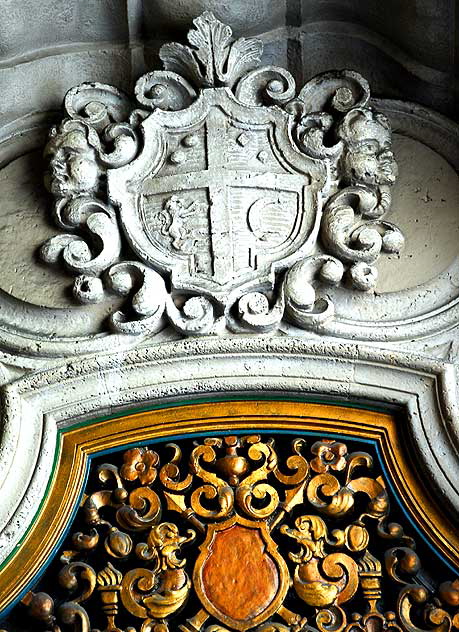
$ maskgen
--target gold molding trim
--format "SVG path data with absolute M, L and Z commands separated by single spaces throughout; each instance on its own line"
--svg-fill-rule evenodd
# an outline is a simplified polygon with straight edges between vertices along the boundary
M 325 435 L 333 433 L 377 442 L 393 484 L 400 498 L 418 526 L 449 560 L 457 565 L 459 560 L 459 532 L 445 518 L 417 477 L 401 447 L 395 420 L 390 414 L 330 405 L 288 401 L 233 401 L 201 404 L 193 404 L 133 414 L 67 430 L 61 433 L 56 465 L 48 493 L 34 524 L 15 554 L 9 559 L 0 575 L 0 612 L 21 594 L 48 559 L 66 528 L 84 483 L 88 458 L 103 450 L 110 450 L 137 443 L 196 433 L 247 432 L 247 430 L 268 429 L 295 432 L 317 432 Z

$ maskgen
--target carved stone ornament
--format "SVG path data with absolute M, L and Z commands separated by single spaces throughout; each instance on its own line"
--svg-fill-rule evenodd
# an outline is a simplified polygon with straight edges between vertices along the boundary
M 369 107 L 369 85 L 359 74 L 346 70 L 325 73 L 310 80 L 297 94 L 293 78 L 286 70 L 272 66 L 259 67 L 263 44 L 255 38 L 232 40 L 231 29 L 208 12 L 195 19 L 186 44 L 168 43 L 159 52 L 165 69 L 148 73 L 137 81 L 134 100 L 110 86 L 95 83 L 78 85 L 67 93 L 64 104 L 66 118 L 52 130 L 45 153 L 49 160 L 46 184 L 55 197 L 54 216 L 63 232 L 42 245 L 41 256 L 46 262 L 63 264 L 75 277 L 73 293 L 81 303 L 107 301 L 111 292 L 126 298 L 125 306 L 110 316 L 112 329 L 130 334 L 160 331 L 168 322 L 183 335 L 275 330 L 283 318 L 300 327 L 317 329 L 334 315 L 334 306 L 326 294 L 326 286 L 341 284 L 361 292 L 374 289 L 377 279 L 376 261 L 382 252 L 397 253 L 404 243 L 400 229 L 382 218 L 392 203 L 390 189 L 398 174 L 391 148 L 391 131 L 387 118 Z
M 208 437 L 187 445 L 170 443 L 154 449 L 134 446 L 113 463 L 100 463 L 94 468 L 81 505 L 79 518 L 60 553 L 60 562 L 48 576 L 51 595 L 42 590 L 43 583 L 22 598 L 22 610 L 32 617 L 25 629 L 63 631 L 72 626 L 74 631 L 140 632 L 221 632 L 254 630 L 261 632 L 443 632 L 459 629 L 459 580 L 443 578 L 438 582 L 422 564 L 413 539 L 399 523 L 393 521 L 386 484 L 369 452 L 349 451 L 346 443 L 327 438 L 307 442 L 303 437 L 287 442 L 255 435 Z

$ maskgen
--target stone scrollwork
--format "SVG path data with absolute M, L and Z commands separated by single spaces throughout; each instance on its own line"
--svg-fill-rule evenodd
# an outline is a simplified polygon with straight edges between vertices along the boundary
M 330 71 L 310 80 L 298 93 L 289 71 L 273 66 L 261 67 L 262 42 L 253 38 L 232 39 L 231 29 L 208 12 L 195 19 L 186 44 L 168 43 L 159 50 L 164 69 L 149 72 L 138 80 L 133 100 L 116 89 L 99 83 L 82 84 L 69 91 L 64 100 L 66 118 L 51 131 L 45 154 L 49 164 L 45 180 L 55 199 L 54 218 L 64 232 L 49 240 L 40 250 L 44 262 L 63 265 L 75 278 L 73 292 L 77 300 L 88 303 L 105 301 L 113 293 L 126 297 L 126 305 L 109 319 L 113 330 L 125 333 L 154 333 L 169 324 L 184 336 L 234 332 L 266 332 L 276 330 L 284 318 L 305 329 L 317 329 L 335 314 L 326 286 L 340 284 L 353 290 L 370 291 L 377 285 L 377 261 L 382 253 L 398 253 L 403 246 L 403 233 L 383 217 L 391 206 L 391 187 L 397 178 L 397 166 L 391 148 L 391 130 L 386 116 L 371 109 L 369 85 L 356 71 Z
M 317 298 L 313 282 L 317 278 L 329 285 L 337 285 L 342 279 L 344 272 L 344 267 L 339 259 L 326 255 L 310 256 L 295 264 L 286 274 L 284 283 L 286 300 L 286 316 L 293 323 L 304 328 L 313 327 L 334 317 L 334 304 L 327 298 Z
M 61 567 L 51 595 L 39 587 L 29 591 L 16 608 L 34 620 L 34 629 L 64 631 L 69 623 L 79 630 L 165 632 L 178 629 L 184 632 L 271 631 L 369 632 L 387 630 L 394 632 L 448 632 L 459 627 L 459 580 L 436 580 L 424 566 L 414 541 L 392 515 L 388 488 L 369 452 L 349 452 L 347 444 L 331 438 L 278 440 L 255 435 L 208 437 L 182 443 L 130 448 L 115 464 L 101 463 L 93 471 L 81 505 L 79 523 L 83 530 L 70 533 L 60 556 Z
M 114 330 L 132 334 L 139 333 L 147 327 L 152 332 L 158 331 L 161 327 L 166 303 L 167 293 L 163 278 L 152 269 L 139 262 L 124 261 L 113 265 L 107 272 L 107 285 L 116 295 L 125 296 L 131 295 L 130 306 L 132 312 L 136 315 L 136 319 L 131 319 L 121 310 L 113 313 L 109 318 Z

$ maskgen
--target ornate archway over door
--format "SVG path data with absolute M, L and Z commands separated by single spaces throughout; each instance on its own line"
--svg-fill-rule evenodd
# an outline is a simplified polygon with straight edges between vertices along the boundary
M 181 630 L 189 632 L 227 630 L 381 630 L 448 630 L 457 626 L 459 534 L 429 494 L 392 415 L 367 410 L 294 401 L 248 399 L 182 405 L 81 424 L 62 431 L 51 484 L 38 516 L 20 546 L 10 557 L 0 574 L 2 607 L 10 611 L 4 626 L 11 630 L 44 629 L 65 630 L 69 623 L 82 630 Z
M 64 286 L 73 277 L 68 308 L 33 305 L 27 292 L 0 292 L 0 357 L 2 421 L 0 443 L 0 611 L 7 632 L 175 632 L 448 632 L 459 627 L 459 531 L 457 355 L 459 300 L 459 260 L 447 250 L 435 265 L 436 278 L 426 257 L 422 273 L 393 284 L 377 278 L 386 261 L 390 275 L 404 277 L 407 266 L 399 258 L 405 241 L 392 198 L 403 201 L 407 188 L 422 196 L 423 173 L 416 168 L 416 181 L 398 171 L 393 151 L 397 147 L 431 159 L 439 174 L 433 191 L 444 190 L 444 159 L 459 165 L 458 128 L 434 114 L 408 104 L 371 100 L 368 81 L 352 70 L 324 71 L 298 88 L 291 72 L 262 62 L 263 44 L 259 38 L 232 38 L 231 28 L 207 11 L 194 20 L 186 43 L 165 43 L 158 52 L 164 68 L 141 75 L 131 95 L 103 83 L 82 83 L 66 92 L 63 118 L 51 128 L 45 150 L 46 182 L 58 234 L 40 236 L 39 256 Z M 42 128 L 45 119 L 25 119 L 0 129 L 0 155 L 5 161 L 24 147 L 23 132 Z M 442 220 L 418 221 L 419 196 L 410 216 L 428 240 Z M 423 205 L 434 201 L 426 190 Z

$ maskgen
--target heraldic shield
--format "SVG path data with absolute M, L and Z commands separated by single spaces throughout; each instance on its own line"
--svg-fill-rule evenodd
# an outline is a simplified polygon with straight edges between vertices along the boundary
M 189 108 L 177 111 L 156 110 L 143 121 L 144 149 L 137 158 L 125 167 L 108 173 L 109 197 L 120 208 L 120 217 L 132 248 L 145 262 L 164 272 L 172 272 L 172 288 L 203 293 L 223 301 L 235 290 L 272 285 L 274 270 L 287 266 L 309 251 L 316 239 L 320 221 L 319 193 L 324 181 L 324 164 L 298 152 L 291 140 L 292 117 L 279 108 L 243 105 L 227 88 L 207 88 Z
M 285 561 L 279 553 L 267 527 L 266 523 L 247 520 L 238 515 L 222 523 L 209 525 L 205 542 L 201 546 L 201 553 L 196 563 L 193 579 L 195 589 L 206 610 L 219 620 L 237 630 L 244 631 L 264 621 L 278 611 L 284 600 L 289 586 L 289 572 Z

